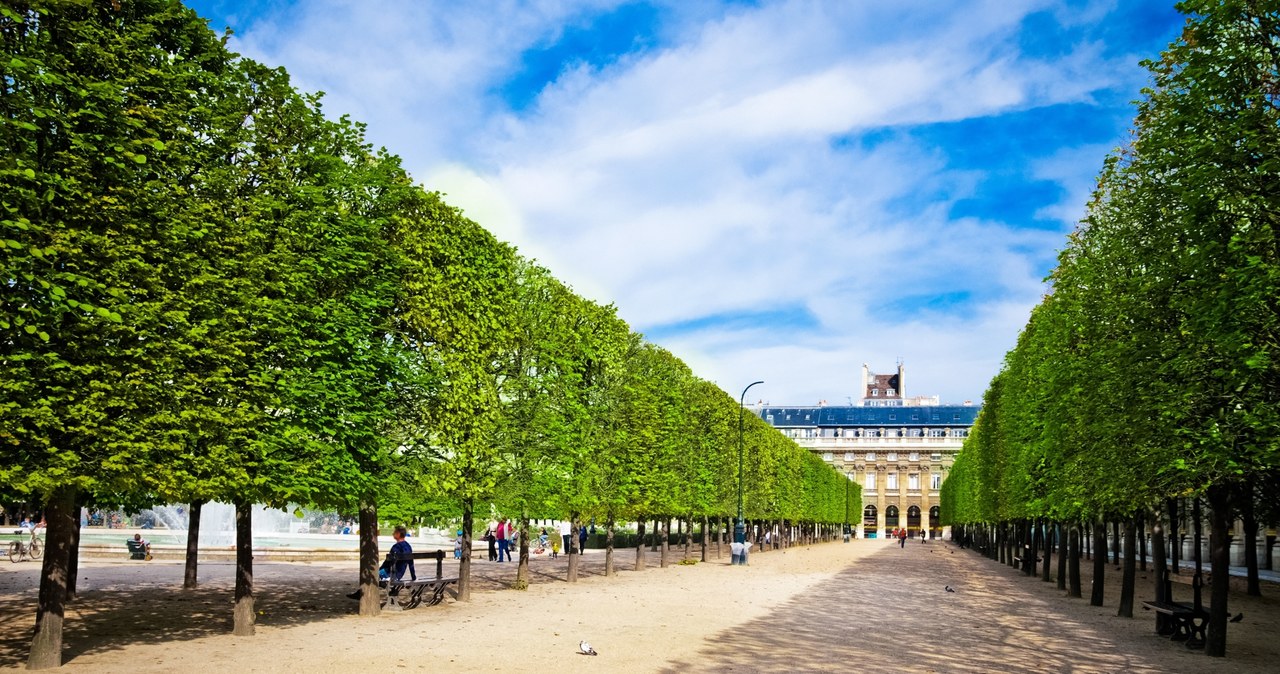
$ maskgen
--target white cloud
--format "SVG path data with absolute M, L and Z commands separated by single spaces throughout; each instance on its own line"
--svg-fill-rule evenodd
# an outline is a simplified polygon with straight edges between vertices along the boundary
M 983 175 L 948 168 L 945 155 L 893 129 L 994 115 L 1063 102 L 1089 102 L 1095 90 L 1132 79 L 1129 70 L 1103 58 L 1096 45 L 1081 43 L 1060 57 L 1036 59 L 1020 52 L 1016 31 L 1025 13 L 1057 6 L 1046 1 L 858 3 L 781 2 L 733 9 L 710 17 L 684 3 L 674 4 L 660 33 L 672 41 L 610 63 L 577 65 L 560 74 L 525 111 L 506 110 L 493 93 L 518 69 L 524 50 L 552 43 L 567 25 L 606 5 L 594 3 L 502 3 L 486 9 L 469 4 L 322 0 L 306 3 L 237 39 L 236 46 L 259 59 L 287 66 L 302 87 L 330 91 L 330 107 L 370 122 L 371 138 L 428 170 L 418 177 L 584 294 L 616 305 L 639 330 L 710 316 L 802 305 L 819 320 L 817 329 L 710 328 L 663 341 L 702 375 L 727 389 L 763 377 L 774 403 L 807 403 L 852 394 L 860 363 L 887 370 L 900 355 L 912 374 L 910 393 L 977 399 L 1040 295 L 1043 267 L 1061 241 L 1060 233 L 1018 228 L 1017 223 L 949 219 L 950 203 L 971 195 Z M 1037 177 L 1062 183 L 1068 195 L 1040 214 L 1068 221 L 1082 194 L 1079 166 L 1095 148 L 1062 152 L 1036 166 Z M 978 298 L 962 312 L 885 310 L 909 298 L 957 294 Z M 930 207 L 903 207 L 921 194 L 937 195 Z

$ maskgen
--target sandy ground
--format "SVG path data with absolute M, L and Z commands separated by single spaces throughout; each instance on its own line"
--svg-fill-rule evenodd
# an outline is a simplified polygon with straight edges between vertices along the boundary
M 1280 587 L 1264 585 L 1264 599 L 1232 595 L 1231 611 L 1245 613 L 1244 622 L 1229 625 L 1227 659 L 1214 659 L 1154 635 L 1154 616 L 1139 609 L 1134 619 L 1115 617 L 1119 574 L 1108 566 L 1106 607 L 1066 597 L 1056 587 L 944 542 L 909 543 L 904 550 L 884 541 L 864 540 L 752 554 L 749 567 L 729 567 L 727 555 L 694 565 L 659 568 L 652 552 L 648 569 L 602 576 L 603 554 L 589 552 L 580 582 L 564 582 L 565 560 L 533 559 L 534 584 L 524 592 L 509 589 L 515 565 L 477 562 L 473 599 L 361 619 L 343 593 L 354 590 L 354 570 L 347 564 L 272 563 L 256 568 L 259 621 L 255 637 L 230 636 L 232 565 L 204 564 L 200 590 L 181 591 L 181 565 L 174 563 L 85 562 L 81 572 L 81 594 L 68 613 L 64 670 L 92 672 L 239 672 L 387 670 L 613 672 L 755 671 L 969 672 L 1276 672 L 1280 661 Z M 37 565 L 26 563 L 0 566 L 0 667 L 23 667 L 33 618 Z M 601 653 L 597 658 L 575 654 L 579 640 L 586 639 Z M 1139 574 L 1139 599 L 1152 595 L 1149 582 Z M 634 561 L 634 551 L 625 551 L 619 561 Z

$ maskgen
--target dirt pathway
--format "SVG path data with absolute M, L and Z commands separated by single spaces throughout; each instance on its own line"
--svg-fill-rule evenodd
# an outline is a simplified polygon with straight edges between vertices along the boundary
M 83 593 L 68 613 L 66 671 L 159 672 L 196 668 L 204 672 L 346 671 L 374 668 L 430 669 L 440 671 L 752 671 L 979 672 L 1274 672 L 1280 649 L 1273 639 L 1280 621 L 1280 601 L 1232 596 L 1232 609 L 1247 614 L 1244 623 L 1230 625 L 1227 660 L 1211 659 L 1153 634 L 1154 617 L 1142 612 L 1132 620 L 1115 617 L 1118 574 L 1109 572 L 1107 607 L 1089 607 L 1087 600 L 1066 598 L 1054 586 L 939 541 L 900 548 L 882 541 L 866 540 L 752 555 L 749 567 L 729 567 L 726 557 L 694 565 L 621 572 L 611 579 L 602 575 L 603 554 L 587 554 L 583 581 L 564 582 L 565 560 L 533 559 L 534 585 L 525 593 L 508 589 L 515 565 L 478 562 L 474 600 L 361 619 L 343 594 L 355 588 L 350 565 L 283 563 L 257 565 L 259 632 L 249 639 L 229 636 L 232 565 L 203 565 L 200 590 L 182 591 L 180 564 L 87 562 L 81 572 Z M 24 665 L 35 595 L 35 564 L 0 566 L 0 667 Z M 587 639 L 602 654 L 594 658 L 574 654 L 580 639 Z M 1149 581 L 1140 580 L 1139 596 L 1148 595 Z

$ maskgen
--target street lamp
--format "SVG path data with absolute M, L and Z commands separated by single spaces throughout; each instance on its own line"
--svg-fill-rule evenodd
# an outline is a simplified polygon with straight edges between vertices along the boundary
M 738 498 L 737 519 L 734 529 L 734 543 L 745 544 L 745 527 L 743 503 L 743 457 L 744 435 L 744 406 L 745 396 L 748 390 L 755 385 L 765 383 L 762 381 L 757 381 L 748 385 L 743 391 L 740 397 L 739 432 L 739 459 L 738 482 Z

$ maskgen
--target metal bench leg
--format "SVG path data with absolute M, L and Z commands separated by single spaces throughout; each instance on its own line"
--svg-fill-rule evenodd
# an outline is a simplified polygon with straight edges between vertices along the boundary
M 427 606 L 433 606 L 439 604 L 442 600 L 447 587 L 445 583 L 435 585 L 433 595 L 427 602 Z

